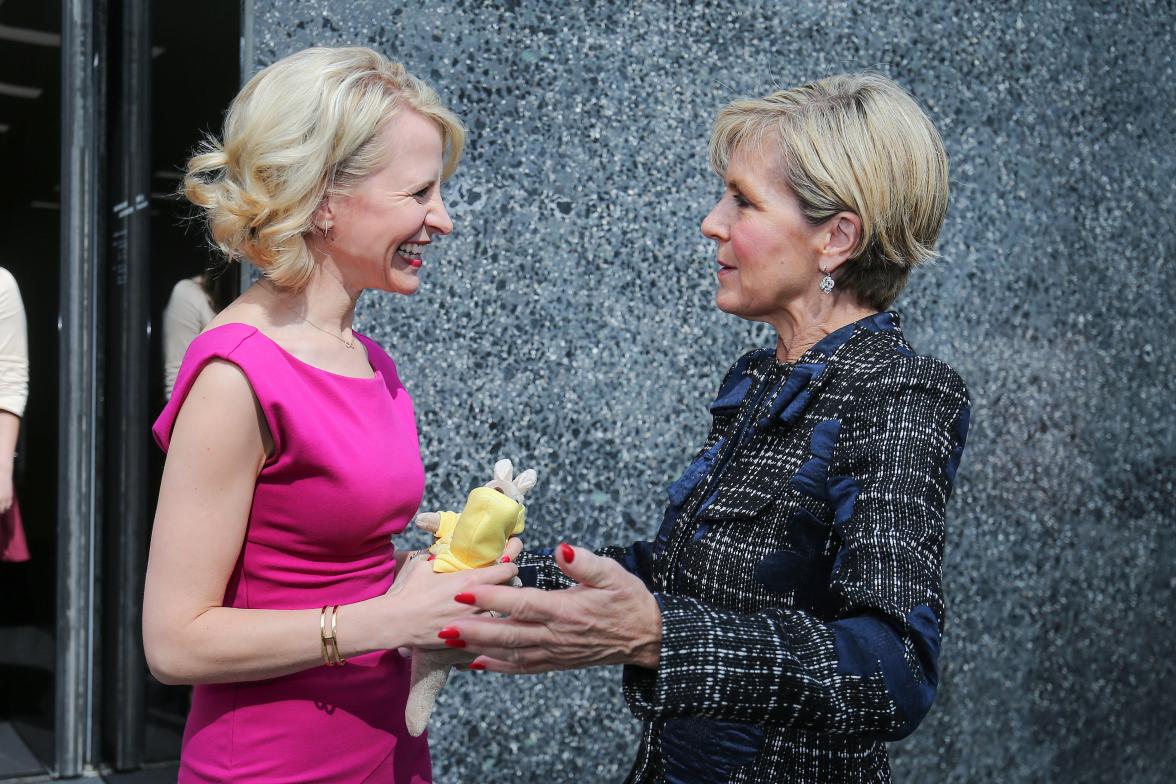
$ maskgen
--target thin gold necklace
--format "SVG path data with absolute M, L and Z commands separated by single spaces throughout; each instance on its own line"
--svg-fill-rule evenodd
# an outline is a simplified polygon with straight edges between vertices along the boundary
M 355 341 L 354 334 L 353 332 L 351 340 L 347 340 L 332 331 L 331 331 L 319 326 L 305 317 L 301 317 L 305 323 L 322 332 L 334 338 L 350 349 L 354 349 Z
M 319 331 L 324 333 L 337 340 L 349 349 L 354 349 L 355 343 L 354 331 L 350 340 L 345 339 L 331 330 L 326 329 L 316 324 L 303 315 L 301 315 L 291 306 L 279 299 L 278 304 L 292 314 L 299 318 L 305 323 Z M 269 284 L 269 280 L 262 284 L 277 297 L 281 295 Z

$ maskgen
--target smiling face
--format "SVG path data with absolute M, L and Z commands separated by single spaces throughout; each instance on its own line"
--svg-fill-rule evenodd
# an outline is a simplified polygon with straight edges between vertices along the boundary
M 725 193 L 702 222 L 702 234 L 716 242 L 717 278 L 716 306 L 725 312 L 750 320 L 779 324 L 788 308 L 800 305 L 819 292 L 821 250 L 830 233 L 821 226 L 809 223 L 801 211 L 799 203 L 785 183 L 778 154 L 762 145 L 736 151 L 724 173 Z
M 371 288 L 406 294 L 415 293 L 420 285 L 419 273 L 424 264 L 424 249 L 435 236 L 448 234 L 453 228 L 440 194 L 443 159 L 443 143 L 440 130 L 435 123 L 414 111 L 405 108 L 388 121 L 378 134 L 387 155 L 384 165 L 349 189 L 346 194 L 329 196 L 320 221 L 330 229 L 322 248 L 335 264 L 348 288 L 356 291 Z

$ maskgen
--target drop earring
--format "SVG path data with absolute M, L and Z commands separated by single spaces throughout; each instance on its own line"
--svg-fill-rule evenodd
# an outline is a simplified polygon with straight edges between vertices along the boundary
M 820 270 L 824 275 L 819 284 L 820 290 L 825 294 L 831 294 L 835 286 L 835 281 L 831 275 L 829 274 L 824 265 L 822 265 Z

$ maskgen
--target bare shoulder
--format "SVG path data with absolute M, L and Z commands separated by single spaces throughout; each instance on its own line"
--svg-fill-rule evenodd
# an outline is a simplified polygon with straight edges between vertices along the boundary
M 205 326 L 204 332 L 228 324 L 244 324 L 264 331 L 269 323 L 265 310 L 255 302 L 243 295 L 231 303 L 222 310 Z
M 201 369 L 181 407 L 173 432 L 173 448 L 184 445 L 252 461 L 259 455 L 263 458 L 273 452 L 273 441 L 260 406 L 247 377 L 241 368 L 227 360 L 212 359 Z
M 270 300 L 261 288 L 255 284 L 216 315 L 205 327 L 203 333 L 230 324 L 238 324 L 253 328 L 285 349 L 290 350 L 283 328 Z
M 197 395 L 216 398 L 216 402 L 231 403 L 235 400 L 239 402 L 251 402 L 254 396 L 246 374 L 239 366 L 228 360 L 213 357 L 200 370 L 183 405 L 189 405 Z

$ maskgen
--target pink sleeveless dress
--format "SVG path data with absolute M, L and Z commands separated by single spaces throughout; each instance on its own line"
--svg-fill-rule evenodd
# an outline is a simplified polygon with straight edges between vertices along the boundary
M 199 335 L 187 350 L 170 401 L 152 428 L 157 442 L 166 452 L 177 414 L 202 367 L 213 358 L 232 362 L 244 372 L 262 409 L 274 442 L 274 452 L 258 477 L 244 541 L 224 597 L 224 606 L 240 608 L 302 609 L 357 602 L 386 592 L 396 572 L 391 536 L 404 530 L 422 499 L 424 477 L 412 404 L 387 353 L 359 334 L 375 373 L 371 379 L 340 376 L 303 363 L 252 326 L 228 323 Z M 291 675 L 263 681 L 196 686 L 183 740 L 179 782 L 431 782 L 427 737 L 411 738 L 404 723 L 409 667 L 394 650 L 353 657 L 342 667 L 319 666 Z M 340 610 L 340 637 L 346 637 L 346 608 Z

